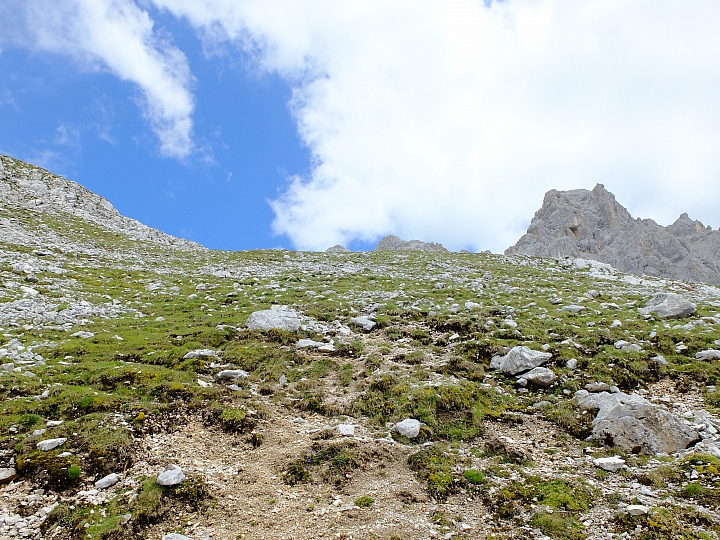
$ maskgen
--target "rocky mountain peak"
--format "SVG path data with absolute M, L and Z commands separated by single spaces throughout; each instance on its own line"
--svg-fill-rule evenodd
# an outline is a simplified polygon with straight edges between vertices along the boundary
M 448 252 L 448 250 L 439 243 L 427 242 L 416 240 L 405 241 L 398 237 L 393 235 L 389 235 L 381 239 L 374 250 L 379 251 L 385 250 L 396 251 L 413 251 Z
M 625 272 L 669 278 L 720 284 L 720 233 L 683 214 L 671 225 L 664 227 L 649 219 L 634 219 L 630 214 L 602 184 L 597 184 L 593 190 L 580 189 L 564 191 L 551 190 L 546 193 L 542 206 L 536 213 L 526 233 L 506 254 L 521 254 L 545 257 L 582 257 L 610 264 Z

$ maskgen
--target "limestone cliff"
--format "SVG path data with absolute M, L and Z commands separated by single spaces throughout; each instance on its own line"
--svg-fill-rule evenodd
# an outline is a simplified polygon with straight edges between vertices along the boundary
M 505 253 L 547 257 L 581 257 L 607 263 L 625 272 L 716 284 L 720 284 L 720 233 L 683 214 L 671 225 L 664 227 L 649 219 L 634 219 L 630 213 L 599 183 L 592 191 L 581 189 L 566 191 L 552 190 L 546 193 L 542 206 L 536 213 L 527 231 L 514 246 L 507 249 Z

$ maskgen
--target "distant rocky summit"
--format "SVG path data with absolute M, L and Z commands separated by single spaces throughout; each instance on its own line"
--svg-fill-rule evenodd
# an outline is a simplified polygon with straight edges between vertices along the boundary
M 342 245 L 337 244 L 335 245 L 330 247 L 326 249 L 326 253 L 347 253 L 351 251 L 346 247 Z
M 556 258 L 569 257 L 580 257 L 607 263 L 624 272 L 708 283 L 720 285 L 720 233 L 683 214 L 671 225 L 664 227 L 649 219 L 634 219 L 602 185 L 598 184 L 592 191 L 581 189 L 566 191 L 552 190 L 546 193 L 542 206 L 536 213 L 527 231 L 514 246 L 507 249 L 504 253 Z
M 389 235 L 380 240 L 375 249 L 377 251 L 387 250 L 392 251 L 423 251 L 445 253 L 449 251 L 439 243 L 427 242 L 416 240 L 405 241 L 394 235 Z
M 118 233 L 126 235 L 136 240 L 142 240 L 176 247 L 199 248 L 199 244 L 169 235 L 120 214 L 108 200 L 90 191 L 76 183 L 37 167 L 7 156 L 0 155 L 0 205 L 49 213 L 68 213 Z M 0 224 L 9 227 L 10 223 Z

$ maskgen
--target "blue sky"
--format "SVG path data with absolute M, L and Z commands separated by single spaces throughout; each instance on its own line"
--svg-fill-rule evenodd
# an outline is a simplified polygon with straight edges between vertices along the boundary
M 108 198 L 122 213 L 167 232 L 220 249 L 287 248 L 322 250 L 338 242 L 355 249 L 370 249 L 384 234 L 443 243 L 449 249 L 500 252 L 520 238 L 549 189 L 588 188 L 602 182 L 632 214 L 668 225 L 683 212 L 717 229 L 720 187 L 720 4 L 715 0 L 697 0 L 691 8 L 674 0 L 505 0 L 366 0 L 362 2 L 267 0 L 3 0 L 0 13 L 0 152 L 46 167 Z
M 309 166 L 309 152 L 297 135 L 297 129 L 287 106 L 292 91 L 278 76 L 249 74 L 241 62 L 225 57 L 204 57 L 200 40 L 179 21 L 166 16 L 161 23 L 184 53 L 197 80 L 193 87 L 195 97 L 194 132 L 199 151 L 181 160 L 161 156 L 158 151 L 159 144 L 135 102 L 138 92 L 132 83 L 122 81 L 109 72 L 85 70 L 76 60 L 65 55 L 10 48 L 0 54 L 0 73 L 11 74 L 0 81 L 0 152 L 36 164 L 66 177 L 109 199 L 120 212 L 171 234 L 195 240 L 210 248 L 239 249 L 290 247 L 288 239 L 271 231 L 272 211 L 266 200 L 275 198 L 286 183 L 287 175 L 306 173 Z

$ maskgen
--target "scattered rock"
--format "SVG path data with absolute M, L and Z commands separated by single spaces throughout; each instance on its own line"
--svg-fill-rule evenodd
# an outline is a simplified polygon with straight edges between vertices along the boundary
M 366 331 L 370 331 L 377 324 L 366 316 L 360 316 L 356 317 L 350 318 L 350 322 L 359 326 Z
M 193 540 L 192 538 L 176 533 L 168 533 L 170 534 L 165 534 L 162 538 L 162 540 Z
M 678 294 L 674 293 L 658 293 L 648 302 L 644 308 L 638 308 L 638 312 L 644 315 L 654 314 L 661 319 L 677 319 L 689 317 L 696 312 L 696 306 Z
M 179 484 L 186 478 L 182 470 L 178 465 L 170 464 L 158 475 L 157 479 L 157 483 L 162 486 L 171 486 Z
M 212 357 L 219 358 L 218 352 L 211 349 L 198 349 L 189 352 L 184 355 L 183 359 L 191 359 L 205 357 Z
M 589 383 L 585 385 L 585 389 L 590 392 L 604 392 L 602 391 L 608 392 L 611 386 L 606 383 L 602 382 L 592 382 L 594 383 Z
M 348 424 L 340 424 L 335 427 L 335 429 L 338 433 L 343 436 L 355 436 L 355 426 Z
M 395 424 L 390 430 L 396 432 L 401 435 L 411 439 L 416 437 L 420 434 L 421 422 L 415 419 L 407 419 Z
M 247 378 L 249 373 L 244 370 L 224 370 L 217 373 L 217 378 L 220 380 L 234 379 L 243 378 Z
M 0 484 L 9 483 L 16 479 L 18 476 L 17 470 L 13 467 L 5 467 L 0 469 Z
M 593 459 L 593 464 L 597 467 L 610 472 L 616 472 L 622 468 L 626 461 L 618 456 L 613 456 L 611 457 L 599 458 Z
M 696 359 L 708 361 L 706 360 L 720 360 L 720 350 L 708 349 L 710 350 L 705 350 L 697 352 L 695 356 Z
M 662 355 L 658 355 L 651 358 L 651 360 L 655 362 L 659 365 L 661 366 L 665 366 L 669 365 L 669 363 Z
M 629 514 L 634 516 L 645 515 L 649 513 L 649 507 L 642 505 L 628 505 L 625 510 Z
M 499 369 L 505 373 L 511 375 L 515 375 L 522 372 L 530 370 L 543 364 L 552 358 L 552 354 L 547 352 L 535 351 L 526 346 L 515 346 L 503 357 L 493 357 L 491 364 L 491 368 Z
M 581 390 L 575 393 L 575 398 L 580 408 L 597 409 L 598 413 L 593 422 L 592 438 L 609 446 L 617 446 L 628 452 L 654 455 L 658 453 L 674 453 L 685 449 L 700 440 L 699 432 L 671 413 L 657 407 L 647 400 L 636 394 L 629 395 L 621 392 L 611 394 L 607 392 L 591 394 L 586 390 Z
M 544 367 L 537 367 L 519 376 L 531 383 L 541 387 L 548 387 L 558 378 L 553 371 Z
M 118 474 L 112 473 L 107 475 L 99 480 L 95 482 L 95 487 L 99 489 L 105 489 L 114 485 L 119 482 L 120 478 Z
M 578 363 L 577 359 L 573 358 L 570 358 L 566 363 L 566 367 L 569 369 L 573 370 L 577 368 Z
M 251 330 L 262 330 L 267 331 L 272 329 L 276 329 L 294 332 L 300 329 L 301 321 L 298 313 L 290 309 L 286 306 L 280 306 L 274 305 L 268 310 L 264 310 L 253 312 L 246 323 L 246 327 Z
M 57 438 L 45 440 L 38 442 L 36 446 L 40 450 L 44 451 L 48 451 L 56 448 L 63 445 L 67 440 L 67 438 Z
M 337 244 L 333 246 L 326 249 L 326 253 L 346 253 L 350 252 L 350 250 L 344 246 Z

